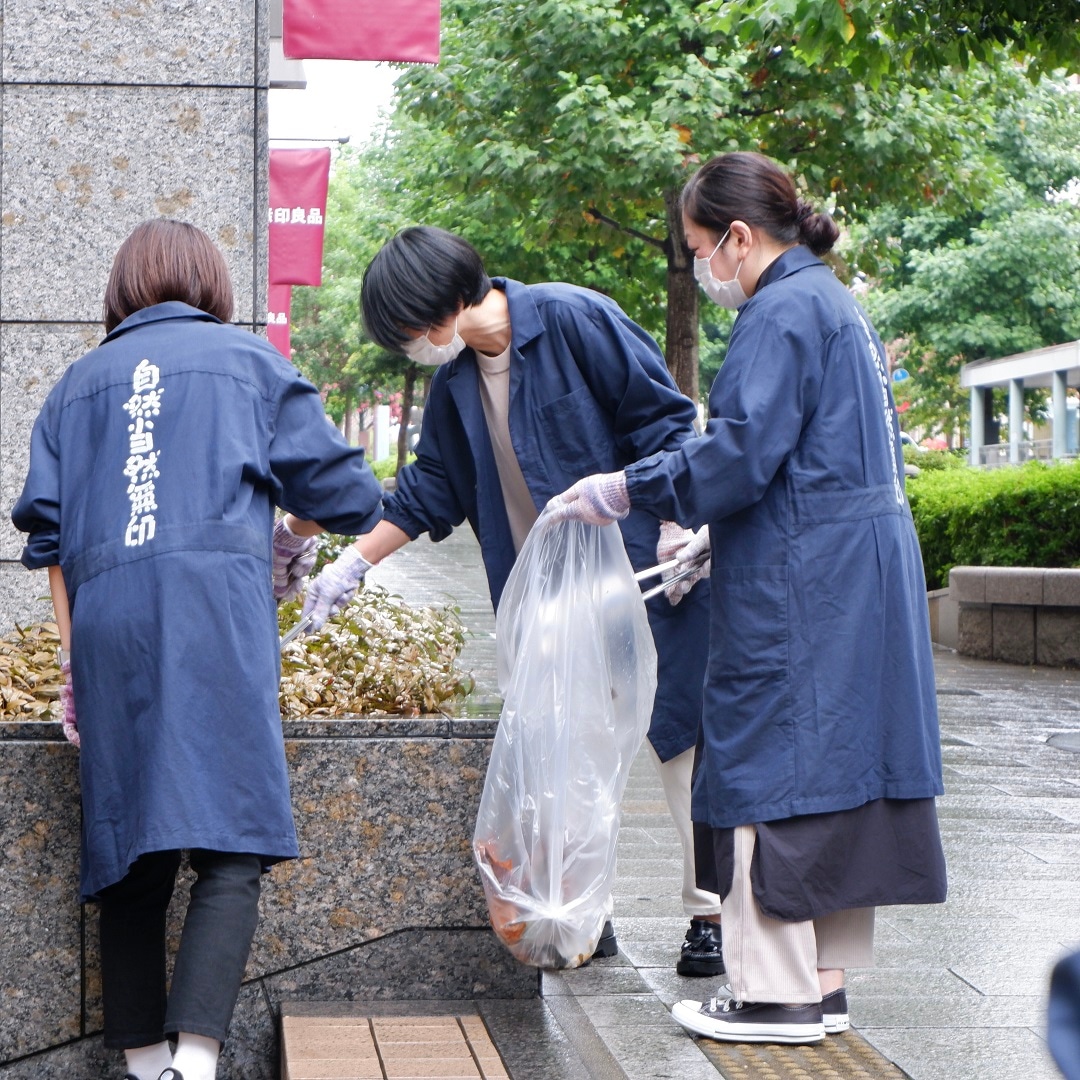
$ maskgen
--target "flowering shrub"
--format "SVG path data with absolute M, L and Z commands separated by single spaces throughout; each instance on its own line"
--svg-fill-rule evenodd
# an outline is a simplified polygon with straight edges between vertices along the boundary
M 472 690 L 472 678 L 455 668 L 465 637 L 457 612 L 451 608 L 412 608 L 380 587 L 368 586 L 318 633 L 297 638 L 283 648 L 280 702 L 284 717 L 324 717 L 374 713 L 414 715 L 445 707 Z M 17 629 L 0 638 L 0 721 L 60 720 L 61 710 L 59 699 L 63 678 L 55 657 L 60 638 L 55 623 L 43 623 Z M 301 603 L 293 601 L 279 607 L 279 624 L 282 634 L 299 619 Z
M 455 608 L 411 607 L 379 586 L 362 587 L 349 607 L 330 620 L 318 634 L 299 637 L 284 647 L 282 658 L 281 707 L 287 717 L 385 713 L 412 715 L 433 711 L 472 691 L 473 679 L 454 668 L 466 637 Z M 283 603 L 278 613 L 283 634 L 300 617 L 300 602 Z

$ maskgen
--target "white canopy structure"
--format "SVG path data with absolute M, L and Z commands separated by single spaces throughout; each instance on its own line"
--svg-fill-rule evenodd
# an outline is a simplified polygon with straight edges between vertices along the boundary
M 970 392 L 970 464 L 977 465 L 1015 464 L 1034 457 L 1061 458 L 1077 456 L 1076 410 L 1069 407 L 1068 389 L 1080 387 L 1080 340 L 997 359 L 975 361 L 962 366 L 960 384 Z M 1051 425 L 1053 438 L 1040 442 L 1024 439 L 1024 392 L 1026 388 L 1050 388 L 1052 393 Z M 987 434 L 996 431 L 991 394 L 993 387 L 1009 387 L 1009 443 L 987 442 Z

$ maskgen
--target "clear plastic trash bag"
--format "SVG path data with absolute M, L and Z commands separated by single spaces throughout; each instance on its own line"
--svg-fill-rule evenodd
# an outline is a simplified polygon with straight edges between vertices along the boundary
M 641 593 L 616 524 L 600 528 L 575 521 L 552 522 L 546 510 L 529 534 L 502 595 L 496 625 L 499 682 L 504 704 L 493 746 L 474 834 L 474 849 L 494 931 L 519 961 L 542 968 L 574 968 L 591 957 L 600 936 L 613 883 L 621 800 L 630 766 L 648 729 L 656 687 L 656 654 Z

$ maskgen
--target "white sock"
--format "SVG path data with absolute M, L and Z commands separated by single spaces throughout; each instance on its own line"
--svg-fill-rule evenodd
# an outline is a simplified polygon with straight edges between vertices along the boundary
M 184 1080 L 215 1080 L 217 1061 L 221 1045 L 218 1040 L 194 1034 L 181 1032 L 178 1037 L 177 1049 L 172 1061 L 172 1067 L 181 1074 Z
M 125 1050 L 126 1067 L 129 1074 L 141 1080 L 158 1080 L 160 1073 L 172 1065 L 172 1055 L 170 1045 L 166 1040 L 157 1044 Z

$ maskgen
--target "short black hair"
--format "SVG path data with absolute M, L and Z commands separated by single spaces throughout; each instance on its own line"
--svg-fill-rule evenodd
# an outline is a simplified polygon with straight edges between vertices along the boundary
M 381 248 L 364 271 L 361 293 L 362 316 L 365 330 L 371 339 L 387 350 L 400 353 L 409 336 L 404 329 L 426 331 L 431 325 L 444 322 L 460 308 L 473 306 L 483 300 L 492 287 L 479 254 L 466 240 L 446 231 L 432 226 L 413 226 L 402 230 Z

